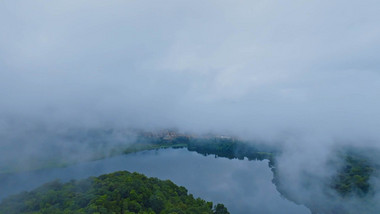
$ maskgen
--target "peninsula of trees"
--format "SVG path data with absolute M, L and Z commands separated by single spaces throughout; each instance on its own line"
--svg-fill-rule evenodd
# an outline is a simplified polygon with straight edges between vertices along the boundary
M 145 214 L 229 214 L 226 208 L 221 203 L 214 206 L 212 202 L 208 202 L 189 194 L 186 188 L 178 186 L 168 180 L 163 181 L 156 178 L 149 178 L 144 175 L 137 173 L 132 173 L 125 171 L 119 171 L 113 173 L 90 178 L 78 181 L 72 181 L 65 183 L 54 181 L 46 184 L 30 192 L 24 192 L 7 198 L 2 201 L 0 205 L 0 214 L 70 214 L 74 213 L 79 214 L 130 214 L 134 213 Z

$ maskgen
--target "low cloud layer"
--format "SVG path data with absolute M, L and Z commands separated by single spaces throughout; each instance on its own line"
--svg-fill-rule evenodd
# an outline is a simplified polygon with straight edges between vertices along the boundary
M 324 134 L 345 139 L 361 138 L 378 140 L 379 115 L 380 74 L 376 56 L 380 46 L 377 7 L 378 2 L 306 2 L 298 1 L 282 3 L 271 1 L 212 1 L 207 3 L 194 1 L 168 1 L 157 3 L 141 1 L 79 1 L 71 2 L 29 1 L 7 2 L 1 2 L 1 24 L 4 29 L 0 34 L 0 74 L 1 118 L 12 117 L 56 123 L 80 124 L 88 126 L 105 124 L 118 126 L 149 127 L 176 127 L 199 131 L 209 130 L 224 131 L 268 138 L 289 133 Z
M 0 124 L 1 144 L 16 148 L 20 142 L 13 136 L 22 136 L 28 140 L 28 127 L 43 126 L 55 133 L 62 128 L 139 128 L 144 129 L 177 128 L 182 131 L 201 133 L 213 132 L 233 135 L 245 138 L 280 143 L 293 154 L 316 154 L 316 164 L 324 164 L 331 149 L 337 145 L 353 145 L 379 148 L 380 106 L 380 69 L 377 58 L 380 48 L 379 3 L 375 1 L 293 1 L 289 2 L 265 1 L 122 1 L 42 1 L 1 1 L 0 6 L 0 71 Z M 289 171 L 304 167 L 289 163 Z M 299 161 L 313 156 L 299 155 Z M 24 134 L 13 134 L 18 127 Z
M 71 3 L 42 1 L 32 2 L 9 2 L 2 2 L 1 23 L 6 28 L 1 34 L 1 107 L 3 116 L 29 117 L 47 121 L 92 124 L 114 123 L 132 126 L 176 126 L 193 129 L 221 129 L 272 136 L 282 132 L 320 132 L 343 136 L 349 135 L 378 137 L 376 129 L 380 122 L 377 113 L 380 103 L 377 98 L 380 92 L 380 79 L 376 57 L 380 42 L 376 5 L 344 2 L 331 3 L 327 1 L 315 3 L 301 1 L 282 3 L 263 1 L 219 2 L 169 1 L 157 3 L 138 1 L 76 1 Z

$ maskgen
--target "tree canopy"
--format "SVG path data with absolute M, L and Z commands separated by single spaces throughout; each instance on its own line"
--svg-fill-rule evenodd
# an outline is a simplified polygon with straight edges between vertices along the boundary
M 212 203 L 199 198 L 194 198 L 192 194 L 188 194 L 187 189 L 176 185 L 172 182 L 168 180 L 163 181 L 156 178 L 149 178 L 142 174 L 123 171 L 119 171 L 114 173 L 89 178 L 82 180 L 63 183 L 57 180 L 46 184 L 30 192 L 24 192 L 7 198 L 2 201 L 0 205 L 0 213 L 5 214 L 49 214 L 53 213 L 60 214 L 70 214 L 68 213 L 85 214 L 89 213 L 96 214 L 128 214 L 132 213 L 151 214 L 228 214 L 227 209 L 221 204 L 217 204 L 214 208 Z

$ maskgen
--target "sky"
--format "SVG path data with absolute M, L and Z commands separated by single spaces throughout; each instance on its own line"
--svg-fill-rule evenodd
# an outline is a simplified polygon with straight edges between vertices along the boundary
M 155 1 L 137 0 L 121 1 L 116 0 L 104 1 L 96 0 L 59 1 L 38 0 L 34 1 L 0 1 L 0 127 L 0 137 L 4 148 L 40 148 L 38 142 L 43 141 L 45 146 L 50 141 L 39 134 L 49 132 L 56 133 L 63 129 L 113 128 L 120 129 L 128 128 L 153 129 L 176 128 L 182 132 L 227 134 L 253 140 L 281 143 L 287 157 L 293 157 L 283 161 L 284 172 L 292 182 L 297 181 L 297 172 L 324 167 L 331 152 L 336 146 L 347 146 L 379 148 L 380 132 L 380 67 L 378 63 L 378 54 L 380 50 L 379 1 L 303 1 L 243 0 L 177 1 L 171 0 Z M 327 171 L 322 177 L 331 175 Z M 8 153 L 12 158 L 15 153 Z
M 286 2 L 266 1 L 175 1 L 110 1 L 1 1 L 0 23 L 3 27 L 0 36 L 0 98 L 1 118 L 86 126 L 115 126 L 148 128 L 177 127 L 184 130 L 204 132 L 210 131 L 223 132 L 270 140 L 294 133 L 323 134 L 343 139 L 362 138 L 378 140 L 380 79 L 377 58 L 380 43 L 377 7 L 377 1 L 335 1 L 296 1 Z

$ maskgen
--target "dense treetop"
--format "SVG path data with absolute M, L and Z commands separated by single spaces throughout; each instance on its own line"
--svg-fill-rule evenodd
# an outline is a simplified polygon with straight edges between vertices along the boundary
M 113 173 L 99 176 L 77 181 L 71 181 L 67 183 L 62 183 L 58 181 L 54 181 L 46 184 L 30 192 L 24 192 L 4 199 L 0 205 L 0 214 L 49 214 L 53 213 L 60 214 L 70 214 L 74 213 L 79 214 L 89 213 L 96 214 L 128 214 L 132 213 L 151 214 L 229 214 L 227 210 L 221 203 L 213 207 L 212 202 L 207 202 L 199 198 L 195 198 L 187 192 L 186 188 L 177 186 L 169 180 L 163 181 L 156 178 L 149 178 L 144 175 L 136 173 L 130 173 L 126 171 L 121 171 Z

